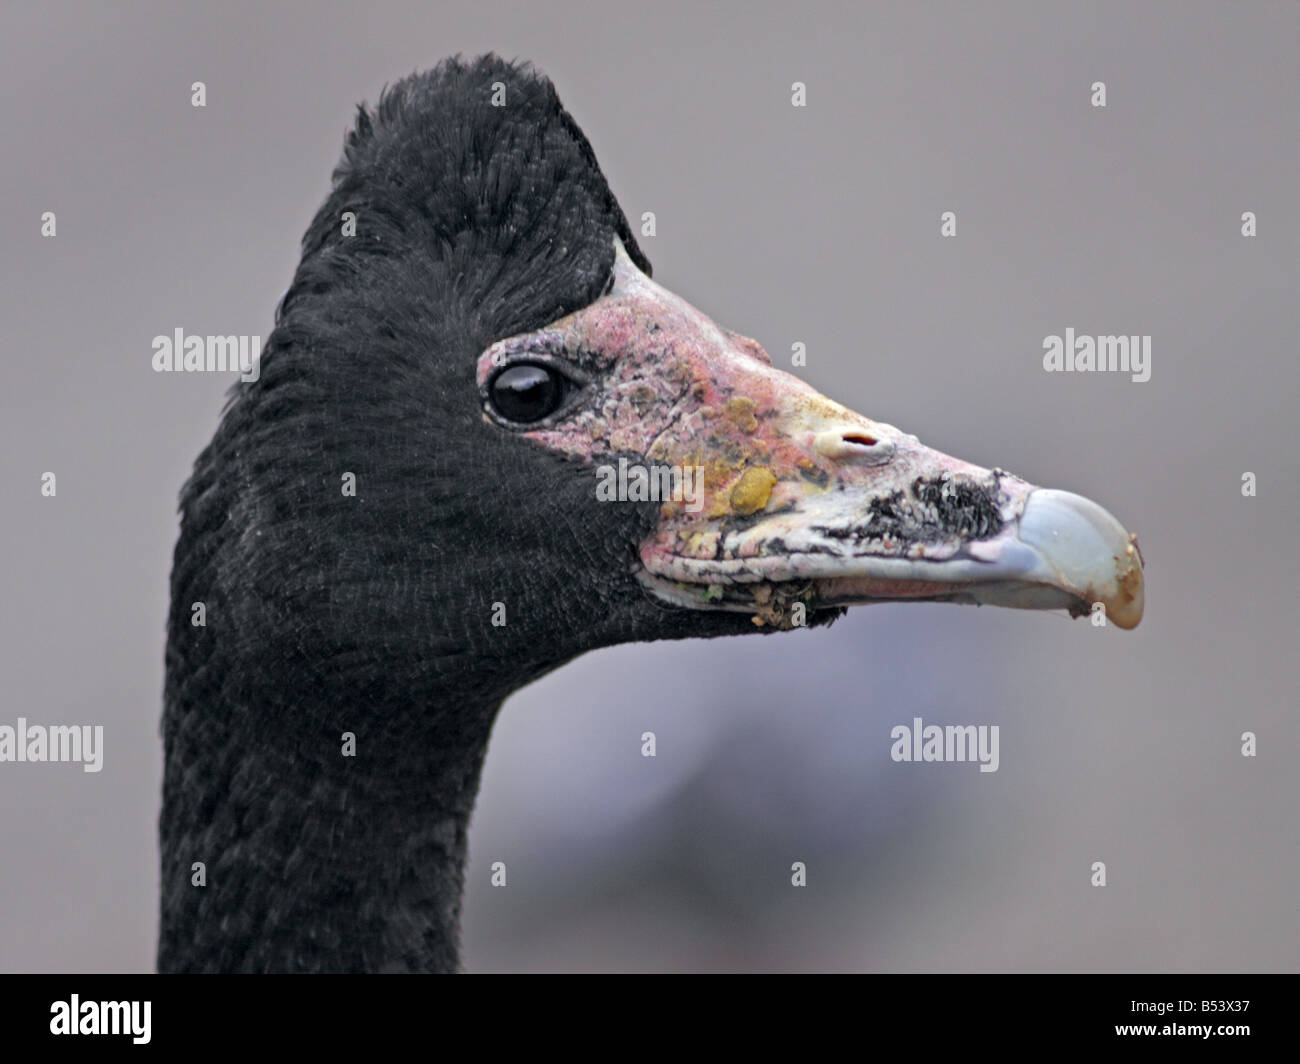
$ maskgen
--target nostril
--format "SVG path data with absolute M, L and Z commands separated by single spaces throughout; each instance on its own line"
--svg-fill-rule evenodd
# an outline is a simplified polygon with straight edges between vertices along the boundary
M 818 453 L 827 458 L 839 461 L 870 465 L 884 464 L 892 458 L 895 448 L 891 440 L 878 438 L 873 434 L 858 428 L 831 428 L 816 434 L 813 443 Z

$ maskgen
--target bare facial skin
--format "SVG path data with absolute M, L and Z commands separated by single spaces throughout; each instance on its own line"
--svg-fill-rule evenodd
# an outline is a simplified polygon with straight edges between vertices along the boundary
M 845 408 L 773 365 L 759 343 L 727 330 L 643 274 L 618 244 L 611 290 L 592 305 L 534 333 L 503 339 L 482 354 L 476 371 L 488 418 L 548 449 L 591 464 L 613 463 L 621 456 L 651 466 L 697 471 L 702 495 L 691 504 L 663 501 L 658 529 L 639 546 L 640 580 L 650 594 L 673 606 L 750 612 L 756 623 L 788 628 L 801 623 L 799 610 L 897 600 L 935 600 L 1069 611 L 1075 617 L 1104 609 L 1109 622 L 1133 629 L 1143 616 L 1142 561 L 1134 538 L 1102 507 L 1077 495 L 1035 487 L 1002 470 L 988 470 L 924 447 L 915 436 Z M 486 400 L 493 375 L 521 362 L 549 366 L 572 381 L 572 394 L 554 413 L 531 426 L 504 425 Z

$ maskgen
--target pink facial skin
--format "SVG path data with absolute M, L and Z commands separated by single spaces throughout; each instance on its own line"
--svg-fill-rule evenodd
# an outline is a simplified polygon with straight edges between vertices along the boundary
M 639 547 L 643 583 L 658 597 L 682 606 L 748 610 L 758 622 L 787 626 L 793 601 L 809 606 L 906 598 L 957 598 L 989 579 L 1002 580 L 1015 526 L 1034 487 L 1002 471 L 985 469 L 923 447 L 915 437 L 851 411 L 774 366 L 758 342 L 728 331 L 641 273 L 618 246 L 611 291 L 595 303 L 534 333 L 509 338 L 492 345 L 478 360 L 477 381 L 483 392 L 497 368 L 521 360 L 550 364 L 580 384 L 572 399 L 533 429 L 512 429 L 536 444 L 589 463 L 614 463 L 620 455 L 649 465 L 701 470 L 702 495 L 693 505 L 664 501 L 658 530 Z M 1090 562 L 1081 578 L 1047 581 L 1067 595 L 1053 604 L 1082 612 L 1095 583 Z M 1136 567 L 1139 618 L 1141 567 L 1125 556 L 1099 565 L 1100 581 L 1132 581 Z M 485 418 L 500 424 L 485 401 Z

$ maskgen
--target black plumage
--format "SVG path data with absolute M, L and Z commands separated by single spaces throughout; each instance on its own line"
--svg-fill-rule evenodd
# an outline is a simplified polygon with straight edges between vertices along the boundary
M 926 599 L 1105 614 L 1120 628 L 1139 624 L 1145 595 L 1136 540 L 1098 504 L 925 448 L 916 437 L 847 409 L 774 366 L 759 344 L 720 326 L 648 277 L 650 268 L 584 137 L 546 80 L 530 68 L 493 58 L 448 61 L 385 92 L 374 112 L 361 110 L 263 352 L 258 380 L 239 384 L 182 494 L 166 652 L 160 968 L 165 971 L 415 971 L 455 969 L 467 829 L 493 720 L 509 693 L 587 650 L 633 640 L 710 636 L 828 624 L 849 604 Z M 195 603 L 204 603 L 206 625 L 192 624 Z M 665 485 L 656 497 L 634 487 Z
M 615 236 L 650 271 L 585 139 L 547 80 L 528 67 L 486 57 L 473 62 L 453 60 L 387 89 L 373 113 L 361 109 L 327 198 L 303 239 L 302 258 L 264 349 L 259 382 L 236 386 L 214 439 L 200 456 L 182 496 L 167 642 L 160 970 L 435 970 L 453 968 L 467 825 L 492 720 L 508 693 L 589 648 L 630 640 L 746 631 L 744 616 L 667 611 L 649 601 L 630 575 L 637 543 L 656 522 L 656 505 L 593 506 L 590 471 L 485 426 L 474 385 L 474 359 L 494 340 L 543 325 L 596 299 L 609 282 Z M 192 603 L 206 603 L 207 627 L 191 626 Z M 357 756 L 339 755 L 344 732 L 357 735 Z M 207 886 L 191 885 L 194 862 L 205 863 Z M 505 84 L 507 107 L 492 106 L 493 83 Z M 342 236 L 345 211 L 357 217 L 356 236 Z M 343 474 L 356 474 L 356 497 L 341 492 Z M 506 625 L 491 624 L 497 601 L 505 608 Z

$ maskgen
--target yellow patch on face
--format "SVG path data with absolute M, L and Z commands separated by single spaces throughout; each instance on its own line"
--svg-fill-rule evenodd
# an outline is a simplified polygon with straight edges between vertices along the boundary
M 724 406 L 724 415 L 726 419 L 738 428 L 742 432 L 747 434 L 755 432 L 758 427 L 758 422 L 754 414 L 756 407 L 754 400 L 744 397 L 734 397 L 726 402 Z
M 773 486 L 777 483 L 777 477 L 770 469 L 759 467 L 751 467 L 745 471 L 732 488 L 729 497 L 732 510 L 740 516 L 748 516 L 764 508 L 768 503 Z

